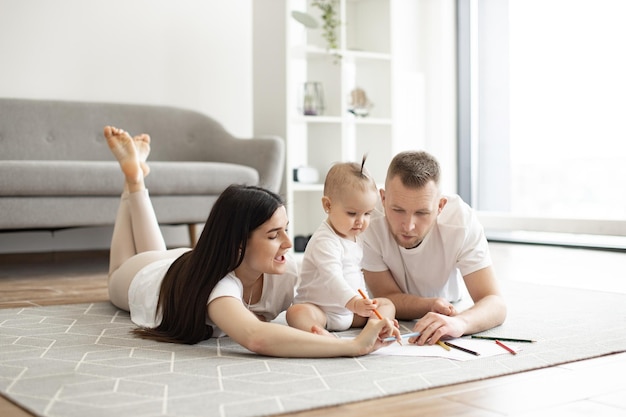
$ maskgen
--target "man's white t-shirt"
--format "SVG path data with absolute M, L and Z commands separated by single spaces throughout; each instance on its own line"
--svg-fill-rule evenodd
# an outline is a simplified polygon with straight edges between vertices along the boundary
M 435 225 L 418 247 L 410 249 L 400 247 L 394 239 L 384 216 L 372 219 L 369 227 L 363 234 L 363 248 L 364 254 L 362 264 L 364 270 L 375 272 L 389 270 L 401 290 L 405 293 L 426 297 L 442 297 L 453 303 L 460 300 L 463 290 L 462 277 L 491 265 L 492 263 L 487 242 L 483 229 L 474 212 L 458 195 L 448 196 L 447 203 L 438 217 Z
M 129 303 L 131 320 L 140 327 L 154 328 L 160 324 L 162 317 L 156 313 L 161 283 L 167 271 L 176 258 L 153 262 L 140 270 L 131 283 L 129 290 Z M 298 280 L 297 263 L 290 253 L 286 254 L 287 267 L 285 273 L 280 275 L 264 274 L 263 289 L 260 300 L 256 303 L 249 306 L 249 310 L 264 317 L 267 322 L 273 320 L 292 304 Z M 227 296 L 235 298 L 246 304 L 243 300 L 243 285 L 232 271 L 219 281 L 208 297 L 207 305 L 216 298 Z M 206 324 L 213 327 L 213 337 L 222 336 L 223 332 L 209 320 L 207 315 Z
M 307 243 L 302 263 L 301 272 L 301 280 L 294 303 L 312 303 L 320 307 L 323 311 L 343 315 L 349 315 L 351 323 L 353 313 L 345 307 L 346 303 L 358 294 L 357 290 L 361 287 L 365 291 L 365 285 L 361 267 L 363 252 L 359 243 L 338 236 L 328 223 L 323 221 Z

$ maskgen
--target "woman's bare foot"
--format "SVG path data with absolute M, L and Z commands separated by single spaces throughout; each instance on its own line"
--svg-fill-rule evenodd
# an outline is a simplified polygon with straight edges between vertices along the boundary
M 132 138 L 138 152 L 138 156 L 139 160 L 143 173 L 144 178 L 149 175 L 150 169 L 146 162 L 150 151 L 150 135 L 143 133 Z
M 311 333 L 319 335 L 324 336 L 335 338 L 335 336 L 331 333 L 322 327 L 318 325 L 313 325 L 311 328 Z
M 126 179 L 126 182 L 133 191 L 143 188 L 143 182 L 144 176 L 141 158 L 148 156 L 144 146 L 142 145 L 143 150 L 139 152 L 134 141 L 126 131 L 110 126 L 105 126 L 104 131 L 104 135 L 112 152 L 118 161 Z M 139 141 L 141 144 L 146 142 Z M 149 144 L 147 150 L 149 151 Z

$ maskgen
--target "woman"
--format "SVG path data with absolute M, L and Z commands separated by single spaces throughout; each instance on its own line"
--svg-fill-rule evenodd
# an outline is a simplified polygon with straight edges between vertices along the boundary
M 313 329 L 312 333 L 269 322 L 292 303 L 297 268 L 288 253 L 292 245 L 287 233 L 288 221 L 284 205 L 279 196 L 259 187 L 234 185 L 227 188 L 216 201 L 195 248 L 166 249 L 144 182 L 149 170 L 146 162 L 150 149 L 150 137 L 144 133 L 133 138 L 123 130 L 106 125 L 104 135 L 125 176 L 125 184 L 112 237 L 109 280 L 109 294 L 113 305 L 130 312 L 132 321 L 141 326 L 134 332 L 141 337 L 162 341 L 192 344 L 223 332 L 249 350 L 264 355 L 287 357 L 326 357 L 363 355 L 391 343 L 381 341 L 391 335 L 400 341 L 399 331 L 390 320 L 371 320 L 355 339 L 345 339 L 318 336 L 324 329 Z

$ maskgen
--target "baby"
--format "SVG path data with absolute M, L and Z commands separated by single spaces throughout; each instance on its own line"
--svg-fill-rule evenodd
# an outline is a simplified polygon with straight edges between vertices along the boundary
M 294 303 L 287 311 L 286 318 L 289 325 L 293 327 L 319 334 L 329 334 L 329 331 L 341 331 L 353 327 L 363 327 L 369 318 L 375 318 L 380 314 L 393 320 L 395 316 L 395 306 L 386 298 L 370 299 L 358 291 L 366 289 L 361 267 L 363 252 L 358 237 L 368 226 L 378 200 L 378 192 L 376 183 L 364 167 L 366 156 L 361 163 L 338 163 L 331 167 L 325 179 L 322 205 L 327 217 L 314 233 L 306 246 L 302 265 L 301 280 Z

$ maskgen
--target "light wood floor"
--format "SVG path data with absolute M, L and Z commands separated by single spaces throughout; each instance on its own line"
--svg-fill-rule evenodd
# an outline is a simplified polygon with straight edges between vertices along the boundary
M 545 369 L 428 390 L 380 399 L 286 415 L 293 417 L 362 417 L 366 415 L 405 417 L 418 415 L 440 417 L 462 416 L 466 417 L 517 416 L 582 416 L 623 417 L 626 413 L 626 352 Z M 61 254 L 0 255 L 0 308 L 103 301 L 108 299 L 106 287 L 107 256 L 103 253 Z M 492 243 L 491 248 L 495 268 L 500 279 L 530 282 L 626 293 L 626 253 L 541 246 Z M 0 417 L 23 417 L 32 415 L 0 396 Z

